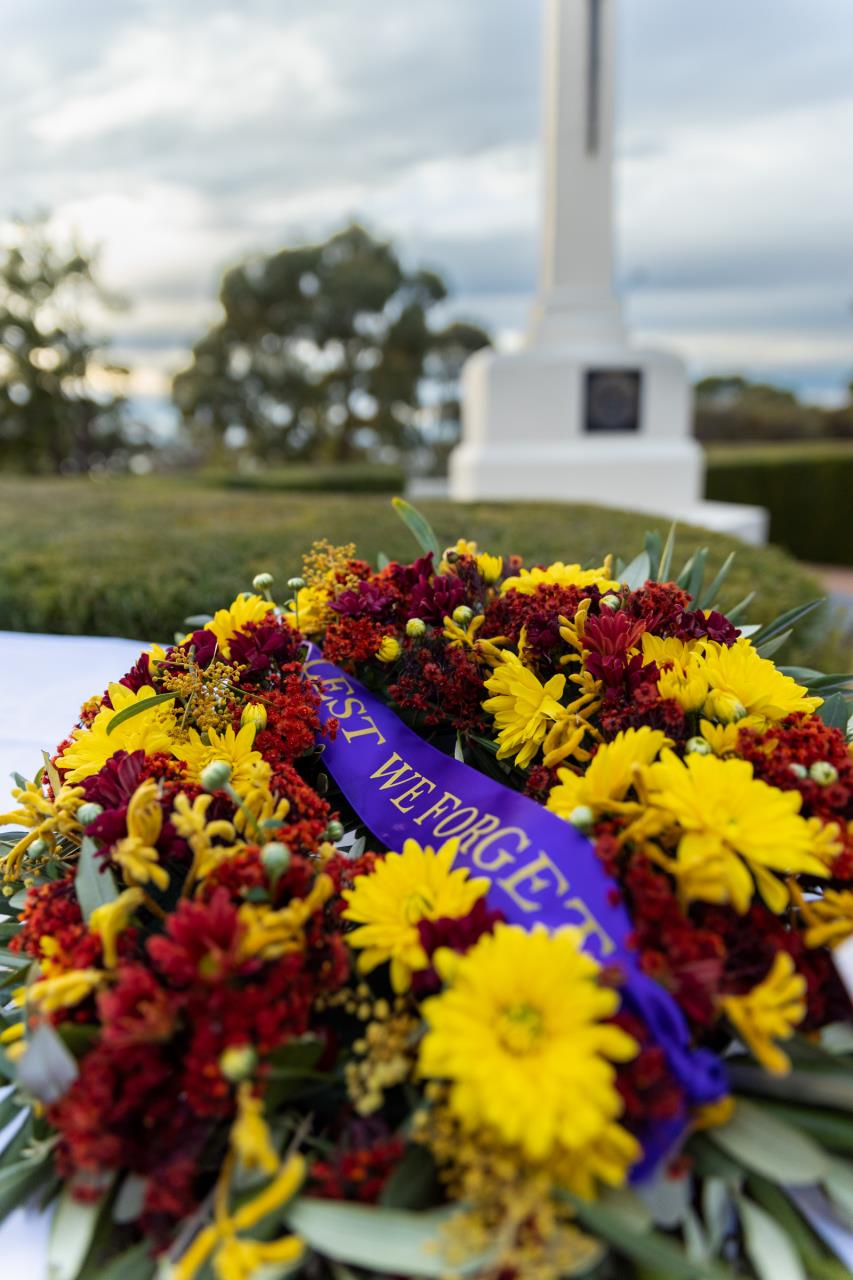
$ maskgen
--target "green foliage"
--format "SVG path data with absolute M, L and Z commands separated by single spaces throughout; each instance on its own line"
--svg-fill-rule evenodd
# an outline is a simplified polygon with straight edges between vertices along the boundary
M 761 505 L 771 511 L 770 539 L 797 556 L 813 562 L 848 565 L 853 563 L 853 524 L 849 517 L 850 494 L 853 489 L 853 444 L 831 444 L 729 449 L 711 452 L 708 459 L 707 497 L 714 500 Z
M 255 573 L 268 570 L 276 575 L 278 589 L 301 568 L 301 555 L 319 536 L 340 543 L 356 540 L 360 554 L 374 562 L 380 553 L 409 560 L 417 549 L 412 537 L 384 496 L 281 495 L 221 491 L 183 478 L 124 478 L 0 481 L 0 628 L 62 633 L 114 635 L 169 640 L 189 614 L 207 613 L 249 586 Z M 669 523 L 641 515 L 586 506 L 485 503 L 462 507 L 448 502 L 424 502 L 423 510 L 443 546 L 461 536 L 478 538 L 481 547 L 499 553 L 518 552 L 531 564 L 558 558 L 598 563 L 606 549 L 629 562 L 643 545 L 646 530 L 656 527 L 665 539 Z M 732 551 L 738 552 L 718 598 L 721 607 L 731 607 L 755 587 L 759 594 L 749 610 L 749 622 L 763 623 L 822 594 L 820 583 L 779 550 L 748 548 L 728 538 L 685 527 L 677 529 L 678 565 L 704 545 L 709 548 L 706 576 L 709 583 Z M 797 628 L 778 660 L 824 670 L 846 670 L 846 656 L 831 652 L 826 641 L 826 610 L 820 609 Z
M 75 246 L 64 248 L 52 244 L 42 223 L 19 224 L 11 241 L 0 252 L 0 468 L 18 468 L 33 473 L 86 469 L 124 442 L 124 404 L 120 397 L 94 393 L 89 379 L 94 364 L 117 380 L 125 371 L 96 359 L 100 344 L 89 335 L 80 315 L 94 302 L 110 302 L 96 281 L 92 258 Z
M 381 445 L 408 449 L 420 440 L 416 424 L 422 380 L 427 377 L 437 392 L 436 420 L 458 419 L 456 385 L 464 358 L 490 340 L 477 326 L 456 323 L 440 329 L 429 326 L 429 311 L 448 296 L 444 280 L 431 270 L 406 271 L 390 244 L 376 240 L 354 224 L 331 237 L 326 243 L 285 250 L 227 270 L 219 292 L 224 317 L 194 346 L 191 365 L 174 379 L 173 396 L 191 438 L 209 453 L 230 442 L 229 429 L 239 423 L 254 454 L 265 459 L 325 458 L 343 462 Z

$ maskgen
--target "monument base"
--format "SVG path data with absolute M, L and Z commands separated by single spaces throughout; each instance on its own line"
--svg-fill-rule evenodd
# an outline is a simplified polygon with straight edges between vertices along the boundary
M 704 501 L 704 458 L 701 446 L 690 436 L 691 390 L 684 365 L 674 355 L 633 347 L 619 340 L 555 346 L 535 345 L 509 356 L 481 350 L 467 361 L 462 377 L 462 440 L 449 457 L 448 496 L 457 501 L 516 500 L 583 502 L 649 513 L 709 528 L 759 545 L 767 540 L 767 513 L 758 507 Z

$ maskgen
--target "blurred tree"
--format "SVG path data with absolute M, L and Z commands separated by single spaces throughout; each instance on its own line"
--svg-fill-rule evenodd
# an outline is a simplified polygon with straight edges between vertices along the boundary
M 474 325 L 429 326 L 429 311 L 448 295 L 440 276 L 425 269 L 407 273 L 392 248 L 353 224 L 321 244 L 285 250 L 229 269 L 223 279 L 219 296 L 225 316 L 193 347 L 192 363 L 173 380 L 173 395 L 183 421 L 196 443 L 209 451 L 224 443 L 245 443 L 262 458 L 322 458 L 342 462 L 386 444 L 404 450 L 419 442 L 418 420 L 425 382 L 434 366 L 444 411 L 458 418 L 455 389 L 462 363 L 471 352 L 489 343 L 488 335 Z
M 117 306 L 96 281 L 92 257 L 73 245 L 61 247 L 50 242 L 44 219 L 15 223 L 9 242 L 0 249 L 0 466 L 11 466 L 31 472 L 83 470 L 123 442 L 125 402 L 110 390 L 93 391 L 91 375 L 96 366 L 105 385 L 118 383 L 127 371 L 97 358 L 103 344 L 89 334 L 83 316 L 93 302 Z

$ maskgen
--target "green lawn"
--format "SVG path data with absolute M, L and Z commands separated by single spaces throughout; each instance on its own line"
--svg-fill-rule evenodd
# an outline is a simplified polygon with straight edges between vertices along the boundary
M 373 561 L 379 552 L 408 559 L 417 549 L 385 496 L 254 492 L 219 489 L 201 480 L 174 477 L 40 480 L 0 477 L 0 629 L 169 638 L 188 614 L 211 611 L 249 584 L 257 571 L 270 570 L 280 583 L 299 571 L 302 553 L 315 538 L 356 542 L 360 554 Z M 432 501 L 422 505 L 442 541 L 471 536 L 493 552 L 519 552 L 532 564 L 557 558 L 584 563 L 599 559 L 608 549 L 628 560 L 641 548 L 644 529 L 666 525 L 649 517 L 579 505 L 531 504 L 480 504 L 465 506 Z M 711 573 L 734 547 L 739 555 L 724 598 L 729 607 L 753 588 L 760 593 L 749 616 L 761 622 L 794 604 L 821 594 L 820 584 L 782 551 L 742 547 L 730 539 L 684 527 L 678 535 L 679 562 L 700 545 L 709 545 Z M 783 655 L 790 660 L 836 666 L 841 657 L 820 620 Z

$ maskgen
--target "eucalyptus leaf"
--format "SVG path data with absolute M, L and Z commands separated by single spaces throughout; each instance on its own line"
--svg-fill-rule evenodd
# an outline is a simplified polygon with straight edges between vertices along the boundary
M 24 1052 L 15 1064 L 17 1080 L 28 1093 L 46 1105 L 50 1105 L 64 1096 L 79 1075 L 76 1061 L 52 1025 L 47 1022 L 41 1022 L 29 1038 Z
M 391 1208 L 410 1209 L 421 1209 L 435 1202 L 438 1185 L 435 1163 L 427 1149 L 422 1144 L 412 1144 L 407 1147 L 401 1160 L 385 1183 L 380 1198 L 381 1205 Z
M 81 910 L 85 920 L 89 920 L 94 910 L 117 899 L 118 893 L 111 871 L 95 858 L 97 846 L 94 840 L 87 836 L 82 841 L 75 876 L 75 887 Z
M 453 1210 L 439 1209 L 421 1213 L 383 1207 L 299 1197 L 288 1206 L 285 1215 L 289 1227 L 321 1254 L 348 1265 L 391 1275 L 442 1278 L 450 1271 L 461 1276 L 474 1274 L 483 1266 L 485 1259 L 482 1255 L 449 1265 L 441 1247 L 442 1234 L 453 1214 Z
M 42 755 L 44 763 L 44 769 L 47 774 L 50 784 L 55 796 L 58 796 L 62 786 L 61 778 L 47 751 L 43 750 Z
M 744 1197 L 738 1197 L 738 1209 L 743 1231 L 745 1252 L 751 1261 L 759 1280 L 808 1280 L 807 1274 L 792 1241 L 782 1227 L 763 1209 Z
M 777 652 L 783 648 L 793 633 L 793 629 L 790 628 L 776 636 L 762 642 L 756 645 L 756 649 L 760 656 L 766 659 L 770 658 Z
M 730 1070 L 730 1079 L 737 1089 L 767 1097 L 816 1106 L 835 1107 L 845 1111 L 853 1111 L 853 1080 L 849 1071 L 792 1071 L 783 1077 L 775 1077 L 757 1067 L 733 1066 Z
M 733 1116 L 727 1124 L 709 1131 L 709 1138 L 740 1165 L 783 1185 L 799 1186 L 818 1183 L 829 1173 L 830 1157 L 817 1144 L 800 1130 L 780 1119 L 757 1103 L 738 1098 Z
M 47 1250 L 47 1280 L 75 1280 L 84 1262 L 108 1196 L 106 1191 L 94 1202 L 82 1202 L 75 1198 L 71 1186 L 67 1184 L 61 1193 L 52 1221 Z
M 699 607 L 697 601 L 700 596 L 703 582 L 708 554 L 708 548 L 702 547 L 694 555 L 690 574 L 685 588 L 689 595 L 694 608 Z
M 726 613 L 730 622 L 736 622 L 744 615 L 756 596 L 756 591 L 751 591 L 741 600 Z
M 662 547 L 662 537 L 658 530 L 646 531 L 644 538 L 644 547 L 649 557 L 650 569 L 650 576 L 656 580 Z M 624 569 L 624 564 L 620 563 L 619 567 L 620 571 Z
M 48 1155 L 46 1149 L 38 1157 L 18 1160 L 0 1167 L 0 1220 L 4 1219 L 33 1193 L 49 1172 Z
M 395 497 L 392 501 L 392 507 L 412 534 L 420 547 L 425 553 L 432 552 L 436 563 L 436 568 L 441 555 L 441 547 L 433 530 L 426 518 L 411 504 L 403 498 Z
M 153 1280 L 157 1268 L 157 1264 L 151 1253 L 151 1247 L 148 1241 L 142 1241 L 113 1259 L 92 1276 L 92 1280 Z
M 567 1194 L 566 1198 L 574 1205 L 578 1223 L 604 1240 L 619 1254 L 632 1260 L 642 1271 L 658 1280 L 733 1280 L 734 1273 L 721 1262 L 691 1260 L 675 1239 L 647 1229 L 639 1231 L 630 1226 L 624 1215 L 610 1212 L 601 1202 L 591 1203 Z
M 184 625 L 194 630 L 204 628 L 212 619 L 211 615 L 203 613 L 189 616 L 184 619 Z
M 660 561 L 656 575 L 657 581 L 662 582 L 669 581 L 677 527 L 674 522 L 670 527 L 661 555 Z
M 767 640 L 793 627 L 811 613 L 824 604 L 825 600 L 821 597 L 789 609 L 769 623 L 761 627 L 755 638 L 759 643 Z
M 853 1165 L 848 1161 L 836 1158 L 831 1160 L 829 1174 L 824 1180 L 823 1184 L 825 1192 L 836 1210 L 845 1221 L 849 1230 L 853 1231 Z
M 709 585 L 702 592 L 696 603 L 696 607 L 710 609 L 714 607 L 717 597 L 725 582 L 735 561 L 736 552 L 731 552 Z
M 385 553 L 380 551 L 377 556 L 377 567 L 380 571 L 388 567 L 391 562 L 390 558 Z
M 116 713 L 107 724 L 106 731 L 109 736 L 118 726 L 132 718 L 149 710 L 153 707 L 174 700 L 178 695 L 173 692 L 167 692 L 153 695 L 152 696 L 133 703 Z
M 626 566 L 620 576 L 621 582 L 631 590 L 639 590 L 651 577 L 651 564 L 648 552 L 642 551 Z
M 840 729 L 846 734 L 850 711 L 848 701 L 841 692 L 836 692 L 826 699 L 822 706 L 818 708 L 817 714 L 828 727 Z

